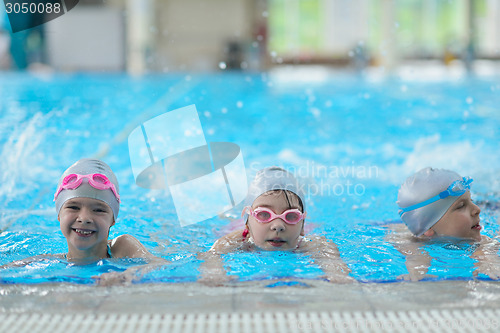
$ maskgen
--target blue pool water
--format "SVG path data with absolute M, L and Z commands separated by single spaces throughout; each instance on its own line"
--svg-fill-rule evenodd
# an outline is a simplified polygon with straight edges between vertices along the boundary
M 127 233 L 135 236 L 155 254 L 170 260 L 171 264 L 144 276 L 140 282 L 193 282 L 197 280 L 201 261 L 196 254 L 207 250 L 215 240 L 229 230 L 235 222 L 219 217 L 186 227 L 180 227 L 172 200 L 167 192 L 143 189 L 135 185 L 128 154 L 127 139 L 129 133 L 142 122 L 168 111 L 192 104 L 196 104 L 207 142 L 225 141 L 239 144 L 250 179 L 260 167 L 280 165 L 302 177 L 308 188 L 308 233 L 323 235 L 337 244 L 344 260 L 352 270 L 352 276 L 361 282 L 393 282 L 406 271 L 404 258 L 386 239 L 390 232 L 386 225 L 399 222 L 395 202 L 399 185 L 410 173 L 427 166 L 446 168 L 474 177 L 473 196 L 483 208 L 481 215 L 484 234 L 496 238 L 499 230 L 497 206 L 500 199 L 500 146 L 500 78 L 466 78 L 455 80 L 403 80 L 396 77 L 382 80 L 328 72 L 322 76 L 294 76 L 284 72 L 246 74 L 242 73 L 153 75 L 135 78 L 120 74 L 83 74 L 35 76 L 29 74 L 5 73 L 0 74 L 0 264 L 36 255 L 66 252 L 67 246 L 59 228 L 52 199 L 58 177 L 70 165 L 82 157 L 98 157 L 108 163 L 119 177 L 122 204 L 117 224 L 112 228 L 111 237 Z M 270 279 L 271 287 L 277 278 L 318 279 L 322 272 L 307 255 L 284 253 L 233 254 L 225 256 L 226 268 L 241 281 Z M 121 271 L 140 262 L 132 260 L 104 260 L 95 264 L 80 266 L 54 259 L 47 259 L 22 268 L 0 270 L 0 283 L 29 283 L 52 282 L 94 283 L 93 276 L 110 271 Z M 469 257 L 473 246 L 467 243 L 446 245 L 436 243 L 425 246 L 434 258 L 430 272 L 438 279 L 471 279 L 475 261 Z M 229 214 L 238 217 L 236 209 Z

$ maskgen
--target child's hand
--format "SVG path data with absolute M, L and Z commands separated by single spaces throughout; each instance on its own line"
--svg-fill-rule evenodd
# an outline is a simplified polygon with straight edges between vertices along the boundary
M 98 285 L 102 286 L 121 285 L 129 285 L 133 282 L 141 279 L 143 275 L 149 272 L 160 268 L 170 263 L 171 262 L 162 258 L 154 257 L 148 264 L 132 267 L 122 272 L 114 272 L 104 273 L 99 276 L 95 276 L 92 278 L 96 279 Z
M 356 282 L 356 279 L 342 272 L 343 273 L 335 274 L 331 274 L 325 275 L 321 277 L 331 283 L 340 283 L 338 284 L 352 283 Z
M 500 248 L 500 243 L 496 240 L 490 238 L 486 236 L 483 236 L 480 245 L 474 252 L 470 257 L 477 260 L 474 264 L 475 269 L 473 272 L 473 276 L 477 278 L 479 274 L 484 274 L 494 280 L 500 280 L 500 258 L 498 255 Z
M 114 272 L 104 273 L 99 276 L 92 277 L 96 280 L 98 286 L 104 286 L 123 285 L 127 286 L 132 284 L 132 282 L 138 279 L 137 275 L 127 270 L 123 272 Z
M 227 275 L 225 271 L 215 270 L 208 270 L 203 272 L 202 276 L 198 279 L 198 282 L 203 284 L 207 286 L 222 286 L 233 281 L 238 281 L 239 277 L 235 275 Z
M 473 275 L 476 279 L 477 278 L 479 274 L 484 274 L 488 276 L 490 278 L 494 280 L 500 280 L 500 263 L 498 262 L 477 262 L 475 265 L 477 269 L 473 271 Z
M 437 275 L 427 274 L 425 272 L 417 271 L 415 272 L 412 273 L 414 274 L 403 274 L 398 276 L 397 279 L 400 280 L 408 281 L 417 282 L 424 279 L 430 279 L 439 277 Z

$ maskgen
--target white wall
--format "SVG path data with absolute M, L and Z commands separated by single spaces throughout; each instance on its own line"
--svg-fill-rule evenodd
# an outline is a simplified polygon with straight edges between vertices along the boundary
M 477 34 L 481 34 L 482 39 L 482 43 L 479 45 L 477 45 L 479 52 L 483 55 L 494 57 L 500 57 L 500 2 L 497 0 L 487 0 L 488 9 L 487 13 L 483 19 L 477 19 Z
M 121 10 L 115 8 L 100 6 L 78 6 L 62 16 L 45 24 L 45 34 L 47 42 L 47 53 L 50 65 L 58 70 L 120 71 L 125 69 L 125 44 L 123 16 Z
M 188 69 L 205 71 L 217 69 L 219 62 L 225 60 L 224 48 L 229 40 L 250 41 L 252 32 L 253 10 L 252 0 L 156 0 L 156 27 L 151 28 L 156 35 L 155 59 L 152 60 L 154 69 L 162 71 L 172 71 Z
M 368 3 L 364 0 L 324 0 L 323 3 L 325 27 L 325 31 L 323 31 L 325 43 L 324 52 L 329 56 L 335 56 L 346 57 L 351 50 L 361 41 L 365 41 L 369 38 L 368 13 Z

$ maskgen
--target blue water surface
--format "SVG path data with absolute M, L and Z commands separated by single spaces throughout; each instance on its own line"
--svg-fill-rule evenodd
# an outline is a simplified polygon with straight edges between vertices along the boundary
M 400 222 L 395 203 L 399 186 L 408 175 L 421 168 L 429 166 L 451 169 L 474 178 L 472 196 L 483 208 L 481 215 L 485 235 L 497 238 L 498 228 L 499 177 L 500 79 L 467 77 L 453 80 L 405 80 L 395 77 L 379 80 L 331 72 L 322 80 L 295 79 L 284 71 L 266 73 L 175 74 L 134 77 L 123 74 L 56 74 L 40 76 L 27 73 L 1 73 L 0 78 L 0 231 L 0 264 L 37 255 L 67 252 L 67 246 L 59 227 L 53 201 L 58 178 L 67 167 L 82 157 L 100 157 L 113 168 L 119 180 L 122 203 L 118 220 L 109 237 L 125 234 L 134 235 L 155 254 L 168 260 L 172 263 L 146 275 L 138 283 L 163 282 L 195 282 L 199 276 L 200 260 L 196 254 L 208 250 L 215 240 L 227 231 L 232 222 L 228 218 L 218 217 L 187 227 L 180 227 L 169 191 L 147 190 L 135 185 L 128 155 L 127 138 L 129 133 L 141 123 L 165 112 L 191 104 L 196 104 L 207 142 L 227 141 L 240 145 L 249 178 L 260 168 L 278 164 L 300 176 L 307 185 L 307 233 L 322 235 L 336 243 L 354 278 L 363 282 L 392 282 L 407 273 L 404 258 L 386 238 L 390 232 L 386 225 Z M 290 279 L 321 279 L 322 272 L 308 256 L 292 253 L 238 253 L 225 256 L 225 266 L 241 281 Z M 103 260 L 95 264 L 80 266 L 57 259 L 48 259 L 24 268 L 12 268 L 0 271 L 0 283 L 35 283 L 52 282 L 95 283 L 94 276 L 111 271 L 121 271 L 137 263 L 124 260 Z M 429 244 L 426 249 L 434 258 L 429 272 L 437 279 L 473 279 L 474 265 L 469 245 L 448 248 L 442 244 Z

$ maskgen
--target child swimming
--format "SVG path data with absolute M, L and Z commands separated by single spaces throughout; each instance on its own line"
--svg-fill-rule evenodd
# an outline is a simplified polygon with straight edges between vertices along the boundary
M 202 267 L 202 282 L 210 283 L 229 279 L 223 269 L 222 254 L 238 251 L 264 250 L 269 251 L 292 251 L 309 255 L 314 261 L 325 273 L 324 278 L 332 282 L 350 282 L 354 280 L 349 276 L 350 270 L 342 260 L 336 245 L 325 238 L 318 236 L 306 238 L 304 230 L 305 219 L 307 215 L 305 208 L 305 197 L 296 178 L 284 169 L 276 167 L 269 167 L 259 171 L 250 186 L 246 200 L 248 205 L 243 208 L 242 215 L 245 221 L 245 228 L 235 231 L 217 240 L 212 247 L 204 256 L 205 261 Z
M 112 240 L 108 240 L 110 228 L 115 224 L 118 215 L 120 202 L 119 189 L 117 178 L 109 166 L 102 161 L 95 159 L 81 159 L 67 169 L 60 178 L 54 198 L 60 228 L 67 242 L 68 248 L 68 253 L 53 255 L 56 257 L 77 263 L 88 263 L 108 258 L 144 258 L 152 261 L 161 259 L 154 256 L 135 238 L 130 235 L 121 235 Z M 133 273 L 138 269 L 130 269 L 126 274 L 114 272 L 102 274 L 99 278 L 100 284 L 129 281 L 134 278 Z M 23 266 L 39 258 L 34 257 L 12 263 L 16 266 Z
M 476 265 L 477 269 L 474 274 L 483 273 L 494 279 L 500 278 L 500 260 L 498 256 L 499 242 L 481 234 L 480 215 L 481 209 L 471 200 L 470 187 L 473 180 L 467 177 L 462 177 L 454 171 L 427 167 L 421 170 L 406 179 L 399 189 L 397 202 L 401 218 L 413 235 L 413 237 L 406 237 L 401 233 L 391 239 L 395 244 L 399 251 L 406 256 L 406 265 L 410 275 L 403 277 L 412 280 L 420 280 L 426 276 L 432 258 L 428 254 L 423 248 L 424 244 L 431 239 L 445 242 L 458 241 L 477 242 L 479 245 L 471 257 L 477 260 Z
M 81 159 L 66 170 L 61 177 L 54 198 L 61 230 L 68 243 L 68 253 L 62 256 L 71 261 L 93 261 L 108 258 L 150 258 L 154 257 L 137 239 L 130 235 L 122 235 L 110 241 L 108 239 L 110 228 L 115 224 L 119 210 L 120 200 L 118 182 L 115 175 L 109 166 L 100 160 L 92 159 Z

